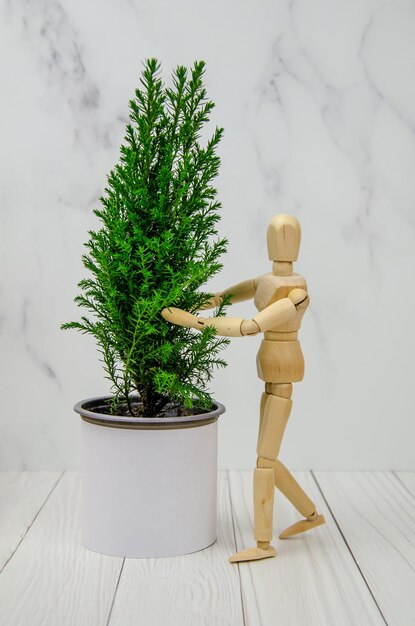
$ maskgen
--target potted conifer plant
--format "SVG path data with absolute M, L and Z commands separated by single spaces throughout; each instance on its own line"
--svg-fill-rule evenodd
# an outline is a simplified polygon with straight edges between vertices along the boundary
M 160 313 L 164 307 L 173 305 L 193 313 L 213 303 L 212 295 L 203 291 L 203 285 L 222 268 L 220 257 L 226 250 L 227 240 L 218 236 L 219 204 L 213 182 L 221 162 L 216 151 L 224 130 L 218 127 L 204 144 L 200 137 L 214 105 L 207 97 L 203 79 L 205 62 L 196 62 L 190 70 L 179 65 L 173 73 L 172 86 L 166 87 L 160 76 L 160 65 L 155 58 L 145 61 L 139 87 L 129 105 L 130 116 L 119 161 L 109 175 L 100 206 L 94 212 L 99 221 L 98 230 L 90 231 L 83 262 L 88 274 L 78 284 L 81 292 L 74 301 L 87 312 L 78 320 L 61 325 L 94 336 L 107 379 L 111 382 L 111 395 L 82 401 L 73 408 L 82 416 L 83 481 L 82 498 L 84 546 L 106 554 L 137 557 L 173 556 L 205 548 L 216 540 L 217 420 L 225 407 L 212 400 L 207 387 L 215 368 L 225 365 L 220 353 L 229 340 L 215 336 L 214 328 L 206 327 L 201 333 L 165 322 Z M 214 313 L 221 316 L 226 301 Z

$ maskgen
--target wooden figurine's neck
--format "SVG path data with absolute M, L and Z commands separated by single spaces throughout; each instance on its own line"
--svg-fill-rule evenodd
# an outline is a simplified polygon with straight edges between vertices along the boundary
M 274 275 L 283 276 L 289 276 L 293 274 L 293 263 L 288 261 L 273 261 L 273 268 L 272 272 Z

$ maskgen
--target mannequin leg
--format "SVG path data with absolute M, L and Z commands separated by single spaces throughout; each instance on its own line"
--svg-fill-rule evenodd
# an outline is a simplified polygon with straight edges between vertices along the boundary
M 292 405 L 292 400 L 286 397 L 265 393 L 261 399 L 261 407 L 260 426 L 258 438 L 257 451 L 258 456 L 257 467 L 254 471 L 254 481 L 253 485 L 254 497 L 254 536 L 257 542 L 257 547 L 241 551 L 234 555 L 229 560 L 233 562 L 255 560 L 275 556 L 276 552 L 274 547 L 269 544 L 272 539 L 273 519 L 274 484 L 274 461 L 278 455 L 281 443 Z
M 303 516 L 308 518 L 314 514 L 316 508 L 314 504 L 303 490 L 294 477 L 284 465 L 277 458 L 274 462 L 274 481 L 275 485 L 279 490 Z
M 285 539 L 289 537 L 309 530 L 325 523 L 325 519 L 323 515 L 317 513 L 315 505 L 306 494 L 290 472 L 277 458 L 274 463 L 274 479 L 275 485 L 287 498 L 293 505 L 305 518 L 294 524 L 282 532 L 279 536 L 280 539 Z
M 254 502 L 254 536 L 257 542 L 257 547 L 243 550 L 229 558 L 229 562 L 238 562 L 256 560 L 276 556 L 276 550 L 270 543 L 272 539 L 274 490 L 274 485 L 286 496 L 305 518 L 294 524 L 281 533 L 279 537 L 283 539 L 306 531 L 325 523 L 324 516 L 317 513 L 315 505 L 305 493 L 287 468 L 277 459 L 285 429 L 292 407 L 292 384 L 266 384 L 266 392 L 262 394 L 260 408 L 260 420 L 257 449 L 258 458 L 253 480 Z
M 277 459 L 274 462 L 274 481 L 275 485 L 288 499 L 299 512 L 303 515 L 305 519 L 299 521 L 282 532 L 279 536 L 281 540 L 289 537 L 309 530 L 325 523 L 324 516 L 317 513 L 315 505 L 305 493 L 288 469 Z M 267 393 L 275 394 L 287 398 L 291 398 L 292 392 L 292 384 L 278 384 L 266 383 L 265 387 Z

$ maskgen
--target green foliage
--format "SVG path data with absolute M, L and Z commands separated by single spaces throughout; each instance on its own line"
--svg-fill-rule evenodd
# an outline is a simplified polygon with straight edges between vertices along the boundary
M 204 146 L 200 141 L 200 134 L 214 106 L 207 98 L 203 82 L 204 62 L 196 62 L 190 70 L 180 66 L 173 72 L 173 87 L 165 87 L 160 77 L 160 64 L 151 58 L 144 65 L 139 87 L 130 103 L 130 123 L 126 125 L 125 143 L 121 147 L 120 161 L 109 174 L 104 195 L 100 199 L 101 207 L 93 211 L 102 224 L 98 231 L 90 231 L 83 262 L 90 275 L 78 283 L 82 293 L 75 298 L 76 304 L 88 310 L 90 317 L 82 316 L 80 321 L 63 324 L 62 328 L 71 328 L 94 335 L 107 377 L 111 381 L 113 394 L 112 412 L 116 413 L 125 402 L 131 415 L 135 410 L 129 395 L 137 390 L 143 403 L 143 414 L 150 416 L 161 415 L 169 404 L 209 408 L 213 402 L 206 388 L 215 367 L 226 366 L 219 353 L 228 343 L 227 339 L 217 337 L 213 328 L 205 328 L 202 333 L 167 323 L 159 314 L 165 306 L 176 306 L 192 312 L 200 310 L 212 295 L 198 289 L 222 268 L 219 258 L 226 251 L 227 241 L 218 237 L 217 226 L 220 205 L 212 180 L 217 175 L 220 163 L 216 150 L 224 130 L 218 127 Z M 223 315 L 223 305 L 214 314 Z

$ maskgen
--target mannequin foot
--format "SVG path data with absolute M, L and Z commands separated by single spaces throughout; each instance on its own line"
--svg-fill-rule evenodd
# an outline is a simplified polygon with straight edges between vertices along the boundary
M 303 533 L 325 523 L 325 518 L 321 514 L 312 519 L 304 519 L 297 522 L 286 529 L 279 535 L 279 539 L 285 539 L 298 534 Z
M 250 561 L 273 557 L 277 555 L 275 548 L 269 544 L 267 547 L 258 545 L 258 546 L 253 548 L 249 548 L 238 552 L 229 558 L 229 562 L 234 563 L 241 562 Z

